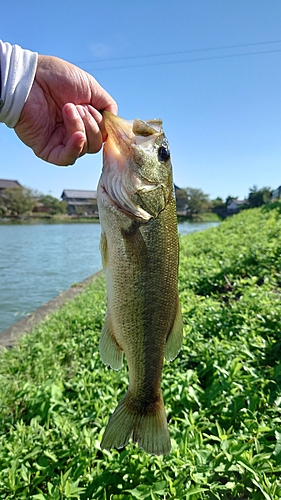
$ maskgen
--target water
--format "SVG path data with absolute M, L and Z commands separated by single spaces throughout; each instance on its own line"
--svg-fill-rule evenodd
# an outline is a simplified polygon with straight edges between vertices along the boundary
M 178 230 L 180 235 L 183 235 L 195 232 L 204 230 L 210 227 L 214 227 L 220 224 L 218 223 L 220 222 L 194 222 L 184 221 L 186 222 L 179 223 L 178 226 Z
M 4 330 L 29 313 L 55 297 L 61 292 L 66 290 L 73 284 L 81 281 L 101 269 L 101 259 L 99 251 L 100 225 L 92 223 L 70 223 L 66 224 L 36 224 L 28 225 L 14 224 L 0 225 L 0 332 Z M 179 224 L 179 234 L 184 234 L 205 229 L 217 223 L 191 223 L 185 222 Z

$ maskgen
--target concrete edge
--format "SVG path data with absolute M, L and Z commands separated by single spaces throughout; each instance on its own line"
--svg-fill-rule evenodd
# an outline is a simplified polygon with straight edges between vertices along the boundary
M 43 305 L 0 333 L 0 348 L 9 348 L 13 347 L 23 334 L 30 333 L 34 327 L 44 320 L 48 315 L 59 309 L 67 302 L 71 300 L 84 291 L 89 284 L 102 275 L 103 271 L 98 271 L 98 272 L 62 293 L 58 296 Z

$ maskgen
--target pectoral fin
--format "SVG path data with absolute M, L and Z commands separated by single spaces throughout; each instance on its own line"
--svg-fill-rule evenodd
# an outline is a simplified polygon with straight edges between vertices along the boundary
M 172 361 L 176 357 L 179 352 L 181 348 L 182 343 L 183 329 L 182 316 L 179 302 L 176 316 L 173 327 L 171 331 L 168 336 L 165 349 L 165 357 L 168 361 Z
M 99 345 L 100 353 L 101 358 L 104 364 L 109 365 L 115 370 L 119 370 L 121 368 L 123 359 L 123 353 L 121 349 L 117 343 L 111 328 L 110 320 L 107 314 L 105 321 L 105 323 L 103 327 Z

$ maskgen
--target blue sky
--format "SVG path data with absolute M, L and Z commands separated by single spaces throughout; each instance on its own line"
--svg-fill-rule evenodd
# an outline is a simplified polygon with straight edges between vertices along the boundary
M 253 185 L 275 188 L 281 184 L 281 6 L 280 0 L 153 0 L 132 1 L 56 0 L 10 0 L 1 4 L 1 39 L 44 54 L 56 55 L 80 66 L 94 76 L 118 102 L 120 116 L 128 119 L 139 118 L 143 119 L 162 118 L 171 150 L 175 183 L 182 187 L 200 188 L 211 197 L 246 196 Z M 63 189 L 96 189 L 101 169 L 102 158 L 101 153 L 80 158 L 73 167 L 61 168 L 48 164 L 36 158 L 32 151 L 22 144 L 12 130 L 0 124 L 1 157 L 0 162 L 0 178 L 15 179 L 27 186 L 60 198 Z

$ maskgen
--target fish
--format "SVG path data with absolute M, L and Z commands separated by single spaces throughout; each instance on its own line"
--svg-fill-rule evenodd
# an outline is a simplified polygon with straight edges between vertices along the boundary
M 106 276 L 107 310 L 99 345 L 101 361 L 115 370 L 120 370 L 125 355 L 129 372 L 129 385 L 126 393 L 109 419 L 101 441 L 101 449 L 124 448 L 130 439 L 148 454 L 163 455 L 170 453 L 171 443 L 161 388 L 162 369 L 164 357 L 170 362 L 178 355 L 182 344 L 182 317 L 178 291 L 179 242 L 177 227 L 176 205 L 169 145 L 162 128 L 162 122 L 159 118 L 145 121 L 140 119 L 126 120 L 105 110 L 103 114 L 107 137 L 103 150 L 103 166 L 97 190 L 98 208 L 101 227 L 100 249 L 103 267 Z

